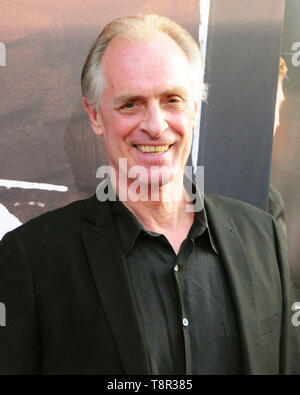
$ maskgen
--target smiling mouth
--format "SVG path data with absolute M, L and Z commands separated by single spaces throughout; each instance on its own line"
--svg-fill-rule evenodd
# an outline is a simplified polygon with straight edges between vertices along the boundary
M 148 145 L 134 145 L 134 147 L 141 151 L 145 153 L 148 153 L 154 155 L 162 154 L 166 152 L 172 145 L 172 144 L 170 145 L 162 145 L 158 146 Z

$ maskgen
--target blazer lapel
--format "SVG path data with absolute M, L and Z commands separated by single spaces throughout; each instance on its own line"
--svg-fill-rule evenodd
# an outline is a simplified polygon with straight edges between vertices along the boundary
M 95 196 L 89 200 L 83 219 L 82 237 L 94 277 L 97 289 L 117 345 L 122 363 L 126 374 L 150 374 L 146 350 L 141 330 L 138 321 L 136 307 L 131 287 L 125 259 L 118 240 L 119 237 L 113 219 L 108 202 L 104 202 L 100 203 Z
M 214 200 L 212 195 L 205 194 L 205 204 L 209 225 L 216 240 L 218 249 L 220 253 L 231 291 L 239 325 L 243 362 L 243 374 L 259 374 L 263 373 L 261 350 L 261 340 L 256 319 L 257 315 L 257 302 L 255 292 L 255 271 L 251 262 L 247 262 L 247 255 L 246 255 L 235 225 L 231 219 L 224 217 L 224 212 L 220 210 Z

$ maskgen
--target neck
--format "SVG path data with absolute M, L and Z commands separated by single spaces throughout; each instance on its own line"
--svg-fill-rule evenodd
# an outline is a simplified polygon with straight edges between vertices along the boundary
M 178 252 L 182 241 L 184 240 L 193 222 L 194 216 L 194 212 L 187 212 L 186 207 L 189 203 L 186 198 L 186 194 L 183 182 L 183 174 L 166 184 L 158 187 L 154 194 L 151 185 L 139 189 L 137 194 L 133 195 L 130 191 L 130 186 L 126 185 L 127 199 L 122 199 L 125 195 L 119 184 L 115 186 L 118 195 L 123 204 L 130 210 L 144 227 L 151 231 L 163 234 L 169 241 L 176 253 Z

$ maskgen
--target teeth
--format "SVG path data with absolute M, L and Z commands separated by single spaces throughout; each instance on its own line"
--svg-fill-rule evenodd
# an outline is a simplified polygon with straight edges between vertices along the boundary
M 167 145 L 157 146 L 141 145 L 137 145 L 136 147 L 143 152 L 154 154 L 159 154 L 163 153 L 168 150 L 169 146 Z

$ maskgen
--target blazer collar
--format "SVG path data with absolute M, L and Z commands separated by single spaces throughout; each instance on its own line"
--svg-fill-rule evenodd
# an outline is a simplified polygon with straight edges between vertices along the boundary
M 99 202 L 95 195 L 88 202 L 83 215 L 82 239 L 84 244 L 101 302 L 112 331 L 119 353 L 121 362 L 126 374 L 130 375 L 141 374 L 149 374 L 150 370 L 142 331 L 139 324 L 135 301 L 130 282 L 125 259 L 120 243 L 119 238 L 113 218 L 111 214 L 111 210 L 108 202 Z M 106 184 L 105 182 L 99 185 L 101 188 L 105 188 Z
M 237 317 L 241 342 L 244 374 L 260 374 L 264 372 L 263 363 L 263 359 L 261 355 L 261 338 L 259 334 L 258 322 L 254 319 L 257 317 L 257 302 L 255 290 L 256 275 L 253 263 L 249 262 L 246 254 L 236 226 L 232 220 L 224 215 L 224 211 L 217 205 L 217 199 L 210 194 L 205 193 L 205 205 L 209 223 L 211 224 L 211 230 L 223 263 L 226 275 L 228 280 Z

